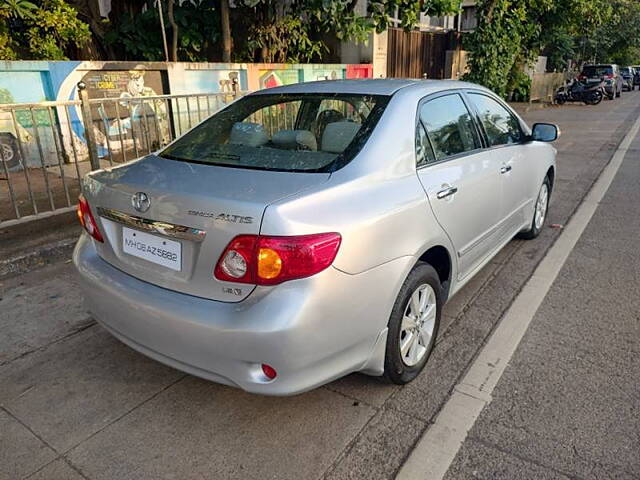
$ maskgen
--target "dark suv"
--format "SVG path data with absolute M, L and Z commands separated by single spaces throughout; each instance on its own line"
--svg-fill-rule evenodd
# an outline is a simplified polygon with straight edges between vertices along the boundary
M 604 80 L 605 84 L 605 89 L 609 99 L 613 100 L 616 97 L 620 97 L 623 89 L 623 79 L 617 64 L 598 64 L 596 65 L 584 65 L 582 71 L 578 78 L 582 81 L 586 81 L 588 83 Z

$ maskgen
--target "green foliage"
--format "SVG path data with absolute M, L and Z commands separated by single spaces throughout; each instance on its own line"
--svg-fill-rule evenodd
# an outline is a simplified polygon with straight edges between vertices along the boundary
M 574 37 L 566 31 L 560 29 L 551 32 L 546 36 L 543 54 L 547 56 L 547 69 L 550 71 L 556 71 L 561 72 L 566 70 L 569 66 L 569 61 L 575 58 L 577 51 Z
M 595 29 L 589 43 L 590 48 L 585 50 L 585 59 L 601 62 L 614 62 L 622 65 L 637 64 L 640 59 L 637 52 L 640 48 L 640 4 L 635 0 L 610 0 L 609 5 L 611 10 L 608 18 Z
M 366 11 L 358 11 L 356 0 L 294 0 L 288 3 L 276 0 L 237 0 L 236 6 L 247 11 L 245 17 L 252 19 L 246 53 L 242 60 L 253 59 L 256 51 L 260 52 L 259 58 L 264 61 L 279 61 L 298 62 L 321 61 L 321 54 L 330 50 L 325 42 L 326 34 L 333 34 L 339 40 L 366 43 L 374 30 L 380 32 L 389 27 L 389 16 L 398 13 L 400 24 L 407 29 L 413 28 L 419 22 L 420 14 L 439 15 L 458 12 L 460 4 L 459 0 L 369 0 Z
M 67 59 L 66 50 L 72 46 L 81 47 L 89 41 L 91 36 L 89 28 L 87 24 L 78 19 L 76 10 L 63 0 L 45 0 L 36 4 L 23 0 L 3 0 L 0 9 L 0 59 L 30 59 L 63 60 Z
M 133 60 L 164 61 L 164 54 L 159 15 L 155 2 L 148 0 L 144 11 L 123 15 L 109 24 L 109 28 L 104 40 L 115 49 L 123 59 Z M 174 16 L 180 32 L 178 47 L 178 53 L 180 61 L 208 61 L 210 51 L 218 40 L 219 36 L 219 13 L 216 0 L 193 0 L 183 2 L 181 6 L 176 2 L 174 9 Z M 166 22 L 166 2 L 163 2 L 165 22 Z M 167 36 L 171 35 L 170 30 L 167 26 Z
M 420 14 L 439 16 L 458 13 L 461 2 L 456 0 L 370 0 L 368 4 L 368 12 L 377 31 L 381 32 L 390 26 L 390 18 L 395 17 L 397 13 L 400 26 L 406 30 L 414 28 L 418 23 L 420 19 Z
M 466 47 L 470 50 L 470 72 L 465 78 L 489 87 L 505 97 L 525 98 L 531 85 L 524 72 L 542 51 L 548 56 L 548 68 L 552 70 L 564 70 L 572 59 L 579 64 L 585 62 L 608 62 L 615 61 L 625 64 L 637 62 L 640 45 L 640 5 L 637 0 L 479 0 L 478 5 L 478 28 L 469 36 Z
M 524 1 L 516 2 L 509 0 L 480 0 L 477 5 L 478 23 L 476 30 L 467 39 L 466 47 L 470 52 L 469 66 L 470 70 L 464 79 L 484 85 L 505 98 L 510 92 L 509 86 L 514 87 L 514 82 L 511 77 L 512 71 L 520 69 L 520 64 L 529 60 L 533 52 L 526 51 L 523 47 L 528 37 L 536 35 L 540 26 L 527 23 L 528 2 Z
M 309 30 L 300 17 L 287 15 L 267 24 L 254 26 L 251 30 L 247 46 L 250 51 L 259 50 L 263 52 L 263 62 L 287 62 L 298 63 L 309 62 L 315 57 L 320 57 L 327 48 L 321 40 L 313 40 L 309 35 Z
M 7 18 L 18 18 L 22 19 L 32 17 L 37 9 L 36 5 L 26 0 L 3 0 L 0 4 L 0 17 Z
M 123 60 L 135 60 L 158 61 L 164 60 L 163 46 L 158 11 L 149 2 L 145 11 L 140 13 L 130 15 L 126 14 L 109 24 L 109 29 L 105 35 L 105 42 L 113 46 Z

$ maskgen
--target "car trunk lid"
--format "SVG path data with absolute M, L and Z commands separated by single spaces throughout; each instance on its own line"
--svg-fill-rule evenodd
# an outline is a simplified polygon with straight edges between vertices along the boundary
M 96 245 L 99 255 L 113 266 L 137 278 L 168 289 L 210 299 L 234 302 L 244 299 L 253 289 L 252 285 L 218 281 L 213 275 L 214 266 L 231 239 L 240 234 L 258 234 L 264 210 L 270 203 L 327 180 L 329 173 L 291 173 L 223 167 L 165 159 L 157 156 L 149 156 L 135 162 L 92 173 L 85 179 L 84 194 L 91 206 L 105 241 Z

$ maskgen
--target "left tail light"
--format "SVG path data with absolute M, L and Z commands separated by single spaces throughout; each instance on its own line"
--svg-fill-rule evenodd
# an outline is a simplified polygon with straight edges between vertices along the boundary
M 80 195 L 78 201 L 77 214 L 79 221 L 84 228 L 87 232 L 92 237 L 96 240 L 102 243 L 104 240 L 99 230 L 96 222 L 92 214 L 88 203 L 82 194 Z
M 341 236 L 337 233 L 322 233 L 299 236 L 275 236 L 241 235 L 234 238 L 225 249 L 215 267 L 214 274 L 218 280 L 241 283 L 264 285 L 275 285 L 290 280 L 308 277 L 317 274 L 331 265 L 337 254 L 341 241 Z

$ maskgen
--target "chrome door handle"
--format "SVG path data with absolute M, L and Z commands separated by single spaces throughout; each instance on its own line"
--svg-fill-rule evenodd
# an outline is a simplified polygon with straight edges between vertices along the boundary
M 512 170 L 512 166 L 510 165 L 505 165 L 501 167 L 500 172 L 502 174 L 504 174 Z
M 458 191 L 457 187 L 449 187 L 437 192 L 437 195 L 436 195 L 438 199 L 443 199 L 450 196 L 454 194 Z

